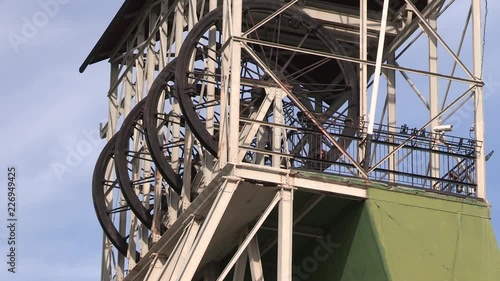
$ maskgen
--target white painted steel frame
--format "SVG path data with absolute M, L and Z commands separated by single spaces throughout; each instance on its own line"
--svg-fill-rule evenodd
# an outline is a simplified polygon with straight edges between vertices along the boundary
M 239 71 L 242 47 L 252 56 L 252 52 L 245 42 L 270 46 L 342 60 L 359 64 L 360 80 L 361 117 L 366 120 L 368 116 L 367 104 L 368 94 L 368 66 L 375 66 L 379 70 L 374 73 L 385 73 L 387 80 L 387 96 L 385 107 L 387 111 L 387 125 L 396 126 L 396 71 L 400 72 L 430 111 L 429 122 L 421 128 L 438 126 L 444 113 L 463 105 L 462 101 L 472 94 L 474 101 L 475 138 L 479 141 L 484 141 L 484 108 L 482 74 L 482 38 L 481 1 L 471 0 L 473 67 L 471 72 L 460 59 L 461 46 L 455 54 L 436 30 L 439 10 L 447 1 L 439 0 L 429 1 L 428 8 L 418 12 L 411 1 L 406 0 L 407 7 L 415 20 L 408 22 L 399 30 L 395 22 L 387 22 L 387 30 L 384 25 L 386 21 L 367 19 L 367 0 L 360 0 L 359 16 L 355 16 L 316 8 L 300 7 L 306 13 L 326 23 L 328 28 L 338 31 L 339 27 L 336 22 L 347 22 L 359 30 L 359 58 L 348 57 L 277 45 L 266 42 L 256 42 L 241 33 L 241 0 L 224 0 L 223 4 L 225 29 L 224 35 L 227 42 L 226 54 L 229 59 L 223 62 L 223 81 L 222 108 L 219 169 L 227 163 L 234 166 L 233 177 L 227 178 L 216 204 L 200 230 L 203 234 L 211 237 L 240 179 L 264 180 L 283 186 L 280 197 L 278 234 L 279 238 L 278 280 L 291 280 L 291 235 L 294 222 L 292 214 L 293 188 L 309 192 L 316 192 L 356 198 L 366 198 L 366 190 L 360 186 L 303 177 L 300 173 L 294 174 L 279 166 L 279 155 L 273 154 L 274 168 L 241 163 L 244 154 L 239 150 L 241 137 L 248 139 L 252 135 L 260 136 L 262 132 L 255 126 L 244 134 L 240 135 L 239 93 L 229 89 L 239 89 L 240 82 Z M 109 105 L 108 123 L 102 127 L 102 133 L 108 140 L 116 133 L 120 118 L 126 116 L 130 110 L 132 99 L 140 100 L 151 86 L 156 68 L 162 69 L 171 58 L 170 46 L 175 43 L 177 51 L 182 40 L 185 26 L 190 30 L 199 18 L 194 12 L 203 1 L 190 1 L 176 1 L 170 8 L 164 0 L 160 14 L 154 15 L 150 6 L 144 8 L 136 18 L 135 22 L 114 50 L 111 59 L 111 85 L 108 93 Z M 394 52 L 420 27 L 429 38 L 429 71 L 399 66 Z M 136 263 L 128 259 L 129 265 L 125 268 L 125 257 L 118 254 L 118 264 L 113 268 L 112 255 L 116 254 L 111 248 L 108 240 L 104 236 L 101 280 L 110 281 L 112 272 L 117 273 L 116 280 L 122 280 L 127 270 L 132 270 Z M 186 247 L 179 258 L 187 258 L 176 280 L 192 280 L 202 256 L 210 241 L 198 235 L 194 246 L 186 256 Z M 141 256 L 145 257 L 138 270 L 145 273 L 140 280 L 160 280 L 159 270 L 168 264 L 166 257 L 152 254 L 153 248 L 144 253 L 145 237 L 142 233 Z M 471 88 L 446 106 L 446 101 L 439 101 L 438 78 L 470 84 Z M 467 78 L 455 77 L 455 70 L 450 75 L 438 73 L 437 44 L 442 45 L 454 60 L 454 66 L 458 65 L 468 74 Z M 380 32 L 380 38 L 393 37 L 385 50 L 379 50 L 376 63 L 368 61 L 368 41 L 373 42 L 373 32 Z M 485 146 L 481 145 L 476 164 L 477 168 L 478 198 L 486 198 L 485 175 Z M 415 73 L 429 77 L 429 102 L 425 99 L 406 73 Z M 387 158 L 392 168 L 398 164 L 394 154 L 400 147 L 394 148 L 384 159 L 366 171 L 352 158 L 352 163 L 362 174 L 371 172 Z M 207 155 L 204 164 L 205 171 L 214 173 L 205 179 L 208 186 L 215 174 L 212 156 Z M 184 197 L 177 199 L 173 193 L 170 202 L 183 200 L 182 211 L 189 207 L 189 185 L 183 187 Z M 258 257 L 258 243 L 254 239 L 247 250 L 251 261 Z M 150 25 L 150 34 L 133 33 L 134 26 Z M 262 275 L 262 266 L 257 263 L 252 270 L 253 280 Z M 274 129 L 273 143 L 282 138 L 281 129 L 277 125 Z M 277 118 L 275 122 L 279 124 L 279 114 L 282 109 L 275 102 L 282 98 L 276 95 L 274 108 Z M 431 167 L 431 175 L 436 175 L 439 171 L 433 168 L 440 164 L 433 160 Z M 204 280 L 216 280 L 213 267 Z M 174 226 L 180 213 L 170 217 L 169 226 Z M 175 13 L 173 27 L 168 26 L 166 19 Z M 375 117 L 373 108 L 370 112 L 370 133 Z M 123 54 L 118 53 L 124 43 L 128 45 L 128 51 Z M 209 0 L 209 10 L 216 8 L 217 1 Z M 160 36 L 158 52 L 154 35 L 158 32 Z M 176 213 L 177 205 L 171 204 L 169 212 Z M 179 138 L 179 128 L 174 128 L 174 138 Z M 242 271 L 238 271 L 234 280 L 241 280 Z M 386 16 L 388 0 L 384 0 L 384 12 Z M 246 258 L 235 264 L 241 268 Z M 139 280 L 134 278 L 134 274 L 125 278 L 129 280 Z M 155 242 L 162 241 L 156 232 Z M 372 104 L 378 99 L 376 93 L 373 97 Z M 282 91 L 292 97 L 283 86 Z M 214 96 L 214 88 L 208 92 Z M 195 141 L 190 141 L 189 150 Z M 214 70 L 214 65 L 208 65 L 210 69 Z M 239 134 L 240 138 L 229 137 Z M 158 224 L 160 217 L 153 220 Z M 173 109 L 180 113 L 178 106 Z M 160 191 L 156 186 L 155 195 Z M 187 139 L 193 137 L 188 132 Z M 293 5 L 297 0 L 287 3 Z M 114 198 L 107 198 L 111 203 Z M 131 42 L 137 41 L 134 47 Z M 176 241 L 169 240 L 171 245 Z
M 196 21 L 197 16 L 189 13 L 184 13 L 182 1 L 177 1 L 178 5 L 168 6 L 168 1 L 151 1 L 137 14 L 133 23 L 111 53 L 111 85 L 108 93 L 109 105 L 109 115 L 107 124 L 101 127 L 101 134 L 109 140 L 117 131 L 118 125 L 129 113 L 133 103 L 138 103 L 147 93 L 153 82 L 158 69 L 162 69 L 172 58 L 168 51 L 174 42 L 182 42 L 185 23 L 183 21 L 184 15 L 188 15 L 189 29 Z M 127 272 L 133 269 L 136 262 L 130 258 L 138 247 L 142 257 L 149 251 L 148 230 L 135 217 L 133 213 L 129 213 L 130 226 L 127 233 L 126 228 L 126 215 L 122 212 L 120 220 L 119 229 L 122 235 L 130 235 L 129 242 L 128 257 L 124 256 L 112 249 L 108 239 L 104 236 L 103 243 L 103 255 L 101 280 L 123 280 Z M 161 212 L 155 212 L 153 220 L 153 243 L 158 241 L 161 218 Z M 169 214 L 176 214 L 177 204 L 170 204 L 179 201 L 178 195 L 170 191 L 170 197 L 168 201 L 171 209 Z M 154 186 L 155 198 L 155 207 L 161 205 L 160 197 L 161 185 Z M 148 165 L 147 161 L 136 161 L 132 170 L 137 171 L 139 166 Z M 176 21 L 169 32 L 168 18 L 176 14 Z M 142 192 L 148 195 L 150 186 L 144 185 Z M 141 144 L 135 140 L 133 145 L 137 152 Z M 125 43 L 128 50 L 123 54 L 119 51 Z M 161 182 L 161 177 L 157 172 L 155 176 L 157 183 Z M 106 200 L 111 203 L 113 200 L 111 192 Z M 153 9 L 156 4 L 160 4 L 160 11 Z M 149 200 L 144 195 L 144 204 L 148 205 Z M 176 215 L 171 218 L 171 225 L 177 219 Z M 175 125 L 174 132 L 179 132 L 179 126 Z M 159 32 L 161 39 L 157 42 L 156 36 Z M 196 5 L 196 1 L 191 1 L 189 5 Z M 137 178 L 138 174 L 134 171 L 133 178 Z M 109 179 L 114 179 L 110 170 Z M 196 7 L 191 7 L 191 11 L 196 11 Z M 136 133 L 133 139 L 137 140 L 138 134 Z M 180 155 L 176 148 L 174 154 Z M 144 34 L 144 30 L 149 30 L 148 34 Z M 124 202 L 123 198 L 115 199 Z M 174 40 L 175 36 L 180 40 Z M 136 245 L 136 239 L 140 243 Z M 177 105 L 178 114 L 180 110 Z M 187 203 L 183 205 L 184 209 Z M 146 166 L 146 170 L 150 169 Z

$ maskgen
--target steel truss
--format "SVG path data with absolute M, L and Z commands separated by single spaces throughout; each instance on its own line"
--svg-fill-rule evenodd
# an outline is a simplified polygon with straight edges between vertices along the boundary
M 301 225 L 301 221 L 325 198 L 339 197 L 362 202 L 366 197 L 366 186 L 397 185 L 486 200 L 481 21 L 481 1 L 471 0 L 470 10 L 464 16 L 464 27 L 456 52 L 437 28 L 439 20 L 453 9 L 455 0 L 403 1 L 361 1 L 352 4 L 336 1 L 161 0 L 144 2 L 112 50 L 105 53 L 111 65 L 111 82 L 108 94 L 109 121 L 101 127 L 101 135 L 109 140 L 96 166 L 93 182 L 93 197 L 97 216 L 104 230 L 101 280 L 224 280 L 232 274 L 234 280 L 245 280 L 247 263 L 251 280 L 264 280 L 263 257 L 271 251 L 276 253 L 276 280 L 292 280 L 293 238 L 297 235 L 322 238 L 322 231 Z M 473 136 L 453 137 L 440 129 L 468 104 L 473 104 Z M 428 47 L 427 66 L 406 59 L 413 47 L 424 40 Z M 423 106 L 409 117 L 399 103 L 410 95 Z M 276 229 L 274 241 L 267 244 L 259 239 L 259 232 Z M 296 193 L 311 196 L 303 209 L 293 204 Z M 442 62 L 452 65 L 451 73 L 441 73 Z M 472 54 L 464 54 L 467 44 L 472 47 Z

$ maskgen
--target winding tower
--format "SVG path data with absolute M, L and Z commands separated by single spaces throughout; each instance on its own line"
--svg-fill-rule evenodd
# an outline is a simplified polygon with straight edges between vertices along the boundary
M 101 137 L 108 141 L 96 163 L 92 185 L 94 208 L 103 231 L 101 280 L 207 280 L 346 280 L 496 280 L 500 274 L 500 255 L 492 229 L 485 182 L 484 105 L 482 8 L 480 0 L 290 0 L 126 0 L 79 70 L 83 72 L 90 65 L 107 59 L 111 67 L 110 87 L 106 99 L 109 105 L 109 120 L 100 126 Z

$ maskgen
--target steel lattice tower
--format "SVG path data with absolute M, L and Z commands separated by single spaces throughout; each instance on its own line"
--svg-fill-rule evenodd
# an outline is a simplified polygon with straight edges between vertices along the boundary
M 495 280 L 500 273 L 500 255 L 491 226 L 485 179 L 484 106 L 482 9 L 480 0 L 293 0 L 289 1 L 261 0 L 126 0 L 80 69 L 107 59 L 111 66 L 108 123 L 100 125 L 101 136 L 107 141 L 94 170 L 92 194 L 97 217 L 104 231 L 101 280 L 280 280 Z M 450 19 L 464 28 L 462 34 L 447 34 Z M 470 114 L 459 114 L 463 108 L 474 108 Z

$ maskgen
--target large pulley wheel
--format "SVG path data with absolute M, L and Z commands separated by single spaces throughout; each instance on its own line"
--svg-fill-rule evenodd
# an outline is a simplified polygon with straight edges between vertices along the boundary
M 240 120 L 255 120 L 258 116 L 258 122 L 273 122 L 273 110 L 269 106 L 268 98 L 273 89 L 280 89 L 286 93 L 282 101 L 284 125 L 299 129 L 288 142 L 290 152 L 294 157 L 306 159 L 315 158 L 318 151 L 325 155 L 321 158 L 331 162 L 336 161 L 341 155 L 339 149 L 326 141 L 312 121 L 301 109 L 306 108 L 338 142 L 344 150 L 349 146 L 356 130 L 359 111 L 358 80 L 354 65 L 344 61 L 322 56 L 321 52 L 340 55 L 346 54 L 339 42 L 323 27 L 313 19 L 294 7 L 287 9 L 246 35 L 249 41 L 244 43 L 251 50 L 243 49 L 241 58 L 240 85 Z M 218 151 L 218 136 L 220 129 L 221 95 L 224 91 L 221 78 L 225 73 L 221 66 L 226 51 L 222 39 L 222 9 L 219 8 L 209 13 L 198 22 L 187 36 L 177 60 L 175 83 L 182 111 L 191 130 L 209 153 L 216 156 Z M 278 1 L 250 1 L 243 4 L 243 34 L 282 7 Z M 278 77 L 279 83 L 271 77 Z M 285 89 L 279 87 L 279 84 L 285 85 Z
M 125 119 L 120 130 L 117 134 L 117 138 L 115 150 L 115 166 L 123 196 L 138 219 L 150 229 L 151 229 L 153 218 L 151 211 L 154 204 L 154 190 L 156 185 L 160 184 L 163 190 L 164 181 L 160 179 L 161 182 L 157 182 L 155 166 L 146 144 L 143 123 L 144 106 L 146 101 L 144 98 L 133 108 Z
M 106 145 L 98 158 L 93 175 L 92 186 L 92 196 L 94 208 L 99 222 L 105 234 L 118 251 L 126 257 L 129 245 L 128 240 L 130 235 L 121 234 L 119 230 L 120 217 L 123 215 L 128 218 L 131 211 L 128 205 L 123 203 L 121 199 L 121 191 L 120 186 L 115 174 L 113 167 L 115 160 L 115 147 L 117 136 L 115 135 Z M 138 260 L 141 254 L 137 253 L 135 259 Z M 108 201 L 110 197 L 112 200 Z
M 182 115 L 177 99 L 174 94 L 174 80 L 175 60 L 167 65 L 159 74 L 156 78 L 150 89 L 146 100 L 144 112 L 144 128 L 146 135 L 146 139 L 151 156 L 155 163 L 158 170 L 175 192 L 181 194 L 184 179 L 185 139 L 186 130 L 184 117 Z M 194 147 L 191 157 L 192 161 L 192 165 L 198 165 L 197 152 Z M 193 166 L 190 181 L 193 179 L 193 175 L 197 170 Z

